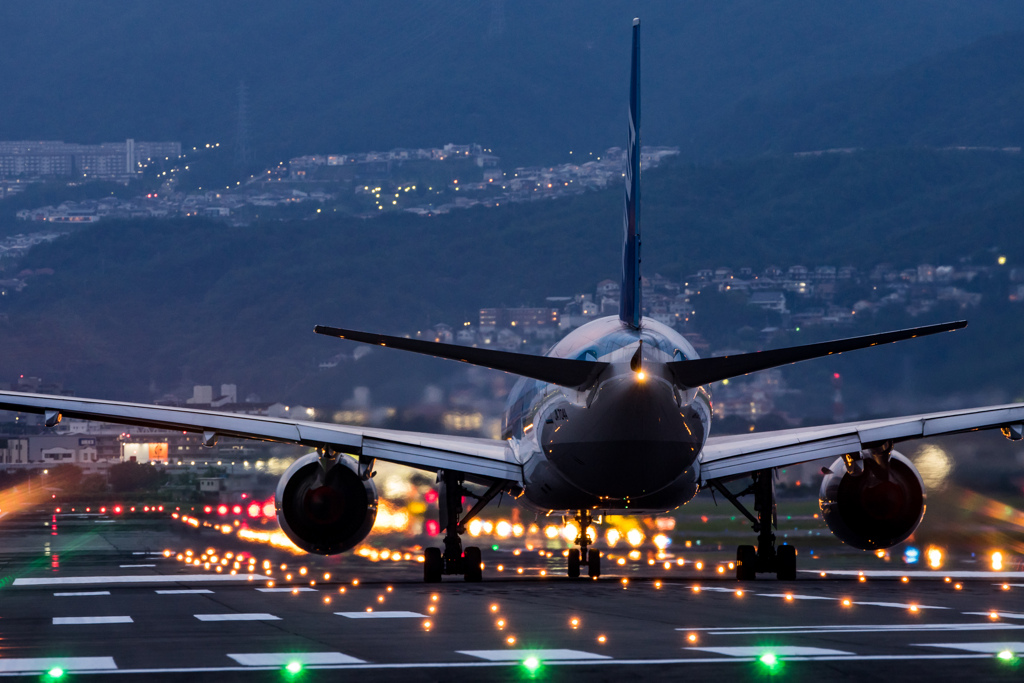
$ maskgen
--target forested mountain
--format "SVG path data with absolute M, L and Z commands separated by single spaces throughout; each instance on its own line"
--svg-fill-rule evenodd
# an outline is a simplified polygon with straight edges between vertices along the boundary
M 430 146 L 452 141 L 478 141 L 517 165 L 565 159 L 568 150 L 599 151 L 623 143 L 630 21 L 638 14 L 644 21 L 644 142 L 682 146 L 687 154 L 716 153 L 728 139 L 746 139 L 744 131 L 717 131 L 715 125 L 741 102 L 789 102 L 829 82 L 886 73 L 999 32 L 1024 29 L 1024 4 L 1016 1 L 895 3 L 878 0 L 838 4 L 804 0 L 772 4 L 758 0 L 617 2 L 459 1 L 410 0 L 388 8 L 367 0 L 226 3 L 195 0 L 155 3 L 134 1 L 6 0 L 0 5 L 0 139 L 62 139 L 72 142 L 136 139 L 179 140 L 190 146 L 214 141 L 234 145 L 239 84 L 245 81 L 251 147 L 264 165 L 298 154 Z

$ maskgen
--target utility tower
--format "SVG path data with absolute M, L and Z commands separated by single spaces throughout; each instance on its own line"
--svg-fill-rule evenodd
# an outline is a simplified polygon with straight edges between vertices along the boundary
M 243 172 L 253 161 L 254 156 L 250 145 L 249 134 L 248 107 L 248 96 L 247 87 L 245 81 L 240 81 L 238 88 L 238 97 L 235 144 L 235 166 Z

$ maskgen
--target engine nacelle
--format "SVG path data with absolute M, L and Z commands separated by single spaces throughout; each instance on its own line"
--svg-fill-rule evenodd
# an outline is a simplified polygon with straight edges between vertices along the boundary
M 925 511 L 925 492 L 920 474 L 910 460 L 896 451 L 891 451 L 887 470 L 869 456 L 857 462 L 855 474 L 850 474 L 842 457 L 834 462 L 821 484 L 819 505 L 825 520 L 832 533 L 846 544 L 866 551 L 891 547 L 907 539 L 919 526 Z
M 308 552 L 326 555 L 341 553 L 354 547 L 368 535 L 375 522 L 378 505 L 378 495 L 372 480 L 362 478 L 354 461 L 347 456 L 339 456 L 335 465 L 325 473 L 316 454 L 309 454 L 296 460 L 280 479 L 275 496 L 278 520 L 282 530 L 295 545 Z

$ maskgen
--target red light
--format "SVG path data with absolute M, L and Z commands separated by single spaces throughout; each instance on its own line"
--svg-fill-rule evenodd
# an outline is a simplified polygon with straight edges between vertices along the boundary
M 204 509 L 204 513 L 209 514 L 213 511 L 212 510 L 211 506 L 205 506 Z
M 257 503 L 253 503 L 248 506 L 248 515 L 251 517 L 255 517 L 259 516 L 261 509 Z
M 136 510 L 137 509 L 133 506 L 130 508 L 130 512 L 135 512 Z
M 840 373 L 834 373 L 833 375 L 834 379 L 840 379 Z
M 437 502 L 438 498 L 438 494 L 435 490 L 431 489 L 425 495 L 425 500 L 428 504 L 432 504 Z
M 236 515 L 238 515 L 242 513 L 242 507 L 238 505 L 234 505 L 232 509 L 232 513 Z
M 276 507 L 274 501 L 269 501 L 263 505 L 262 512 L 265 517 L 274 517 L 276 514 Z
M 158 507 L 158 511 L 163 512 L 164 510 L 164 505 L 163 507 L 162 505 Z
M 122 506 L 116 505 L 113 509 L 114 514 L 121 514 L 122 510 Z
M 248 494 L 244 493 L 241 494 L 241 499 L 245 500 L 248 496 Z
M 438 520 L 427 520 L 425 526 L 426 531 L 428 535 L 433 536 L 437 536 L 440 532 L 440 526 Z
M 62 508 L 58 507 L 54 509 L 56 513 L 60 513 Z
M 218 506 L 217 511 L 219 515 L 226 515 L 228 512 L 228 507 L 225 505 L 222 505 Z
M 104 513 L 106 512 L 106 508 L 105 507 L 101 507 L 100 509 L 100 513 Z

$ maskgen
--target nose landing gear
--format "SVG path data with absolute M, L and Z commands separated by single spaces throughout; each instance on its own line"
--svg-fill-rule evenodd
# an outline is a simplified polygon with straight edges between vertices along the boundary
M 779 580 L 796 580 L 796 547 L 786 544 L 775 547 L 776 537 L 772 530 L 777 528 L 777 518 L 774 492 L 773 469 L 755 471 L 752 475 L 753 482 L 743 491 L 736 496 L 727 489 L 721 481 L 713 480 L 708 483 L 712 489 L 721 493 L 743 514 L 752 521 L 752 528 L 758 535 L 758 546 L 747 545 L 739 546 L 737 550 L 736 575 L 737 580 L 754 580 L 757 573 L 775 573 Z M 756 517 L 739 501 L 739 496 L 753 494 Z
M 579 527 L 579 533 L 574 542 L 581 548 L 570 550 L 568 556 L 568 577 L 577 579 L 581 574 L 581 566 L 587 566 L 588 577 L 599 578 L 601 571 L 601 554 L 599 550 L 589 549 L 591 543 L 587 532 L 593 520 L 588 510 L 580 510 L 574 518 Z

